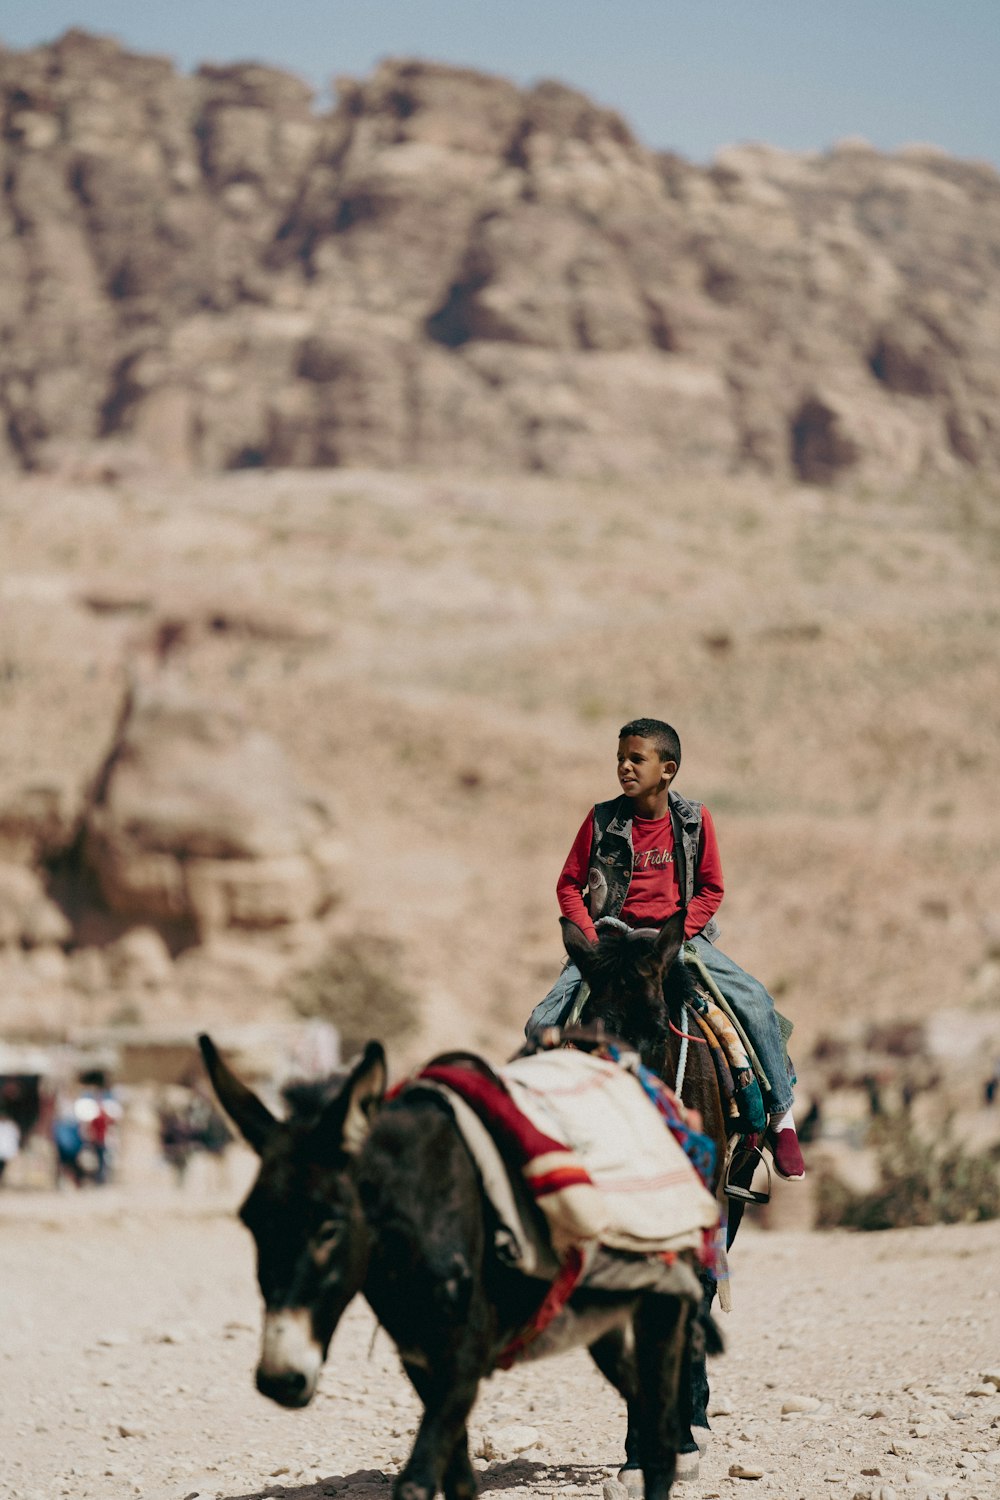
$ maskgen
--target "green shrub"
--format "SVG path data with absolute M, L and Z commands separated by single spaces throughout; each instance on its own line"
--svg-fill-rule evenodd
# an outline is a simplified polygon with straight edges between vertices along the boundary
M 992 1155 L 967 1152 L 955 1139 L 949 1120 L 936 1140 L 927 1141 L 918 1134 L 909 1115 L 903 1112 L 875 1120 L 869 1138 L 876 1151 L 879 1180 L 874 1190 L 856 1193 L 831 1171 L 822 1173 L 817 1186 L 816 1224 L 819 1228 L 842 1227 L 871 1230 L 984 1220 L 1000 1217 L 1000 1171 Z
M 419 998 L 401 976 L 401 944 L 380 935 L 359 931 L 335 940 L 315 965 L 298 972 L 289 983 L 288 997 L 295 1010 L 304 1017 L 328 1020 L 338 1028 L 344 1053 L 348 1056 L 375 1037 L 390 1046 L 413 1032 L 419 1017 Z

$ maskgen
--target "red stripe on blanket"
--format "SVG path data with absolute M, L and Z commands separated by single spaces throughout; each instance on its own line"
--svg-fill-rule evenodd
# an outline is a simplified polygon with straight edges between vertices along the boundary
M 539 1157 L 553 1153 L 569 1154 L 565 1145 L 543 1134 L 519 1111 L 500 1080 L 479 1059 L 463 1057 L 461 1061 L 433 1062 L 423 1069 L 417 1077 L 440 1083 L 452 1089 L 464 1099 L 490 1130 L 499 1147 L 519 1166 L 524 1166 Z
M 617 1193 L 646 1192 L 677 1185 L 683 1185 L 690 1181 L 690 1172 L 685 1168 L 673 1172 L 643 1177 L 624 1178 L 598 1177 L 597 1184 L 602 1191 Z
M 525 1176 L 533 1195 L 537 1198 L 575 1186 L 593 1186 L 593 1181 L 588 1172 L 580 1166 L 569 1166 L 548 1171 L 538 1176 L 533 1175 L 529 1166 L 526 1170 Z

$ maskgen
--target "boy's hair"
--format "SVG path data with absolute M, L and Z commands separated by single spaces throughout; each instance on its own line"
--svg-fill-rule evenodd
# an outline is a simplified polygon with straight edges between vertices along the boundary
M 675 729 L 666 722 L 651 718 L 637 718 L 624 725 L 619 732 L 619 739 L 635 736 L 652 740 L 662 761 L 673 760 L 680 768 L 681 758 L 681 746 L 679 737 Z

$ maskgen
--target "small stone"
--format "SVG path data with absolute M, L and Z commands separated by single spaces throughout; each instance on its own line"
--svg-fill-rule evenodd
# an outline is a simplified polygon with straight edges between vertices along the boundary
M 718 1416 L 727 1416 L 732 1415 L 733 1408 L 731 1402 L 726 1396 L 721 1394 L 717 1395 L 713 1394 L 710 1397 L 706 1412 L 709 1417 Z
M 822 1403 L 816 1398 L 809 1396 L 794 1395 L 787 1398 L 781 1405 L 781 1415 L 787 1415 L 811 1413 L 819 1409 Z
M 628 1492 L 625 1486 L 615 1479 L 610 1479 L 605 1481 L 602 1487 L 602 1492 L 603 1500 L 627 1500 Z
M 912 1446 L 906 1443 L 898 1441 L 895 1441 L 890 1444 L 888 1451 L 893 1455 L 899 1457 L 908 1457 L 912 1456 Z
M 964 1394 L 971 1397 L 992 1397 L 996 1396 L 998 1392 L 998 1387 L 990 1383 L 985 1382 L 970 1389 Z
M 764 1477 L 764 1473 L 763 1469 L 739 1463 L 734 1463 L 729 1466 L 728 1472 L 729 1476 L 735 1478 L 749 1480 L 757 1480 Z
M 980 1379 L 983 1383 L 992 1385 L 996 1389 L 1000 1390 L 1000 1371 L 987 1371 L 980 1374 Z
M 512 1425 L 508 1427 L 499 1428 L 485 1438 L 479 1449 L 483 1457 L 511 1456 L 524 1452 L 537 1445 L 540 1440 L 540 1433 L 532 1427 L 525 1425 Z M 487 1445 L 492 1450 L 487 1452 Z

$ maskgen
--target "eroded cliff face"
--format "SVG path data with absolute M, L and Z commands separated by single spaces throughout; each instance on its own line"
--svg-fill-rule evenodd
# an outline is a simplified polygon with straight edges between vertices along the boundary
M 816 157 L 751 146 L 724 151 L 709 170 L 643 148 L 620 117 L 555 83 L 524 91 L 501 79 L 425 63 L 387 61 L 368 80 L 341 82 L 335 110 L 316 114 L 307 87 L 287 74 L 249 63 L 180 76 L 166 59 L 128 54 L 113 42 L 73 31 L 48 48 L 0 54 L 0 465 L 32 468 L 79 464 L 94 445 L 183 470 L 251 466 L 378 465 L 626 476 L 751 468 L 813 482 L 900 483 L 920 473 L 1000 469 L 1000 179 L 991 168 L 915 147 L 890 157 L 853 143 Z

